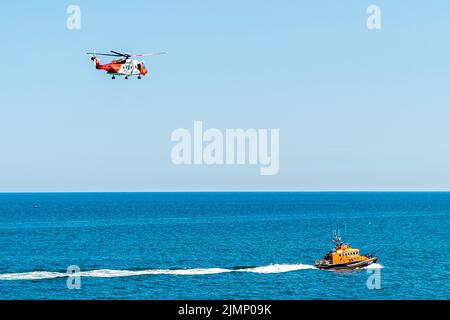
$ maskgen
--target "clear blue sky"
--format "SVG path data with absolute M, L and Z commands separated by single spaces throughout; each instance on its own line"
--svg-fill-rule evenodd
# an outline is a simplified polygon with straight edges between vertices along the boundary
M 2 3 L 0 29 L 3 71 L 0 80 L 0 191 L 145 191 L 214 190 L 450 190 L 450 4 L 449 0 L 419 1 L 147 1 L 76 1 L 72 2 L 60 1 L 25 1 Z M 170 159 L 170 133 L 177 128 L 192 128 L 193 120 L 203 120 L 205 126 L 217 128 L 280 128 L 280 173 L 275 176 L 259 176 L 259 166 L 174 166 Z M 145 58 L 151 76 L 141 80 L 114 80 L 95 70 L 85 52 L 94 48 L 98 50 L 117 50 L 136 52 L 168 51 L 169 55 Z M 82 12 L 82 28 L 79 32 L 66 30 L 66 8 L 71 3 L 80 5 Z M 382 12 L 382 31 L 369 31 L 366 27 L 366 8 L 371 4 L 380 5 Z

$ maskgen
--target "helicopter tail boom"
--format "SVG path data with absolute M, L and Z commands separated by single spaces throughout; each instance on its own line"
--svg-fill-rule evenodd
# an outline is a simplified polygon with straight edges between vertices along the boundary
M 97 69 L 101 69 L 101 65 L 100 60 L 96 57 L 92 57 L 91 60 L 93 61 L 96 68 Z

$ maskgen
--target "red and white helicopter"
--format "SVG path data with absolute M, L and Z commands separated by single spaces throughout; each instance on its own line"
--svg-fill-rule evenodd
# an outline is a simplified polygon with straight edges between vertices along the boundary
M 94 62 L 96 69 L 101 70 L 105 70 L 108 74 L 112 75 L 112 79 L 115 79 L 116 76 L 125 76 L 125 79 L 127 79 L 131 76 L 137 76 L 139 80 L 143 76 L 147 75 L 148 71 L 145 66 L 144 62 L 133 58 L 166 54 L 166 52 L 162 52 L 143 54 L 138 54 L 122 53 L 114 51 L 110 51 L 110 53 L 98 53 L 94 50 L 95 51 L 86 53 L 91 56 L 91 60 Z M 97 56 L 106 56 L 115 57 L 119 59 L 114 60 L 107 64 L 101 64 Z

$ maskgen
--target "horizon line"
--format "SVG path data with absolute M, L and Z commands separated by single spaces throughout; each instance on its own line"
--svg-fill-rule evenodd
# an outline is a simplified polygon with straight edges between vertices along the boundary
M 92 193 L 108 193 L 112 194 L 117 193 L 188 193 L 450 193 L 450 190 L 173 190 L 169 191 L 163 190 L 161 191 L 0 191 L 0 194 L 49 194 Z

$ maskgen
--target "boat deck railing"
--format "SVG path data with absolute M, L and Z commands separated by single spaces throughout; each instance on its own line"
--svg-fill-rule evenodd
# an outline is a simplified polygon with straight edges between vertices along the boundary
M 316 260 L 315 263 L 317 265 L 328 265 L 331 263 L 327 260 L 323 259 L 319 260 Z

